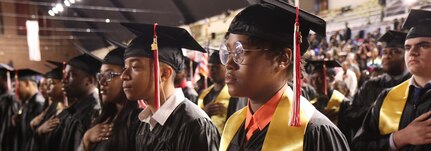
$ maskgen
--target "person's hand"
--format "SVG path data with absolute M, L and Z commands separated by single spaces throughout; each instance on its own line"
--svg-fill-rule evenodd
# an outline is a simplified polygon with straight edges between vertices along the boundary
M 112 124 L 100 123 L 101 124 L 97 124 L 85 132 L 83 139 L 83 145 L 85 150 L 89 150 L 90 146 L 93 144 L 106 140 L 108 140 L 112 130 Z
M 37 128 L 37 132 L 39 135 L 43 135 L 48 133 L 52 131 L 60 124 L 60 120 L 56 117 L 54 119 L 54 115 L 52 116 L 40 126 Z
M 104 140 L 108 140 L 110 135 L 111 135 L 112 128 L 112 124 L 108 124 L 100 123 L 101 124 L 97 124 L 88 130 L 86 132 L 84 135 L 84 139 L 88 140 L 90 144 L 91 143 L 97 143 Z
M 41 124 L 41 120 L 42 122 L 44 115 L 45 117 L 46 112 L 44 111 L 31 120 L 30 125 L 31 128 L 34 129 L 40 124 Z
M 415 119 L 405 128 L 393 133 L 393 137 L 395 145 L 397 148 L 401 148 L 407 145 L 418 145 L 431 144 L 431 122 L 430 115 L 431 117 L 431 112 L 428 112 L 423 114 Z
M 221 115 L 226 113 L 227 111 L 226 107 L 224 107 L 222 103 L 211 103 L 207 105 L 204 108 L 204 110 L 210 117 L 214 115 Z

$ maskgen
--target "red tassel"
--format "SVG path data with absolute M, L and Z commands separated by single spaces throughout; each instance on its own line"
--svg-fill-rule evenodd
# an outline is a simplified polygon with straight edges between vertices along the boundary
M 66 62 L 64 61 L 63 60 L 63 65 L 62 70 L 63 76 L 62 74 L 63 78 L 62 76 L 63 82 L 66 78 L 66 69 L 65 71 L 66 66 Z M 63 103 L 65 107 L 68 107 L 68 99 L 66 95 L 64 93 Z
M 155 92 L 154 101 L 156 110 L 159 109 L 160 105 L 160 100 L 159 77 L 159 62 L 158 53 L 157 38 L 157 34 L 156 30 L 157 26 L 157 23 L 155 23 L 154 26 L 154 33 L 153 42 L 151 46 L 153 51 L 154 63 L 154 75 L 155 81 L 154 79 Z
M 292 113 L 291 126 L 299 127 L 301 125 L 300 122 L 300 107 L 301 87 L 301 71 L 300 67 L 301 53 L 300 51 L 301 37 L 299 30 L 299 7 L 296 7 L 296 12 L 295 27 L 295 41 L 296 39 L 294 54 L 295 60 L 294 58 L 295 64 L 294 69 L 296 74 L 294 76 L 294 80 L 295 85 L 294 86 L 294 90 L 295 94 L 293 102 Z
M 138 104 L 140 109 L 145 109 L 147 106 L 144 101 L 145 100 L 138 100 Z

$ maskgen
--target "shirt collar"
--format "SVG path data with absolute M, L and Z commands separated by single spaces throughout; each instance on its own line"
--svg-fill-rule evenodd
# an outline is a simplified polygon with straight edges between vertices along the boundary
M 258 125 L 259 129 L 259 130 L 263 130 L 270 122 L 278 104 L 280 102 L 281 98 L 287 87 L 287 84 L 285 84 L 277 93 L 264 104 L 256 111 L 255 110 L 254 115 L 251 111 L 250 106 L 250 100 L 248 101 L 248 105 L 246 117 L 245 129 L 246 129 L 250 126 L 251 120 Z
M 414 78 L 414 76 L 412 76 L 410 82 L 409 81 L 409 86 L 414 86 L 416 88 L 421 88 L 416 82 Z M 431 84 L 431 80 L 429 81 L 425 84 L 425 86 Z
M 181 88 L 176 88 L 174 94 L 169 97 L 165 102 L 165 103 L 161 105 L 159 109 L 154 113 L 153 114 L 149 108 L 144 109 L 138 116 L 140 121 L 143 122 L 150 124 L 150 129 L 152 130 L 158 122 L 162 127 L 175 109 L 181 102 L 185 100 L 185 98 L 183 92 Z

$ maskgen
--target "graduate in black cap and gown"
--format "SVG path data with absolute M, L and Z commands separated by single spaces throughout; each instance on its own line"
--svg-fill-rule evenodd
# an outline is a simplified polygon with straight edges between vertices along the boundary
M 50 135 L 45 135 L 53 130 L 60 122 L 58 119 L 53 118 L 58 115 L 62 112 L 65 107 L 63 103 L 64 99 L 64 94 L 62 90 L 62 85 L 61 81 L 63 77 L 63 64 L 59 62 L 47 61 L 49 62 L 57 66 L 57 67 L 46 73 L 44 77 L 47 83 L 47 95 L 51 102 L 44 111 L 35 118 L 32 120 L 31 124 L 35 134 L 34 134 L 30 144 L 28 145 L 26 150 L 37 151 L 44 151 L 49 149 L 44 148 L 44 144 L 46 139 L 46 137 Z M 36 118 L 41 118 L 38 122 Z
M 197 104 L 198 93 L 196 91 L 190 84 L 188 84 L 189 79 L 187 78 L 191 75 L 190 70 L 194 70 L 197 66 L 198 63 L 186 57 L 184 59 L 184 67 L 181 71 L 177 73 L 175 77 L 174 82 L 176 88 L 181 88 L 186 98 L 193 102 L 193 103 Z
M 83 136 L 87 129 L 89 129 L 92 123 L 97 117 L 99 115 L 100 107 L 99 96 L 96 90 L 97 86 L 96 74 L 99 70 L 101 65 L 101 60 L 89 54 L 85 53 L 70 60 L 65 69 L 65 77 L 63 80 L 63 89 L 66 94 L 69 103 L 69 107 L 63 111 L 69 115 L 63 120 L 60 119 L 61 124 L 58 126 L 62 128 L 60 147 L 56 150 L 69 151 L 75 151 L 80 144 Z
M 411 77 L 411 74 L 407 70 L 405 66 L 404 55 L 404 44 L 406 33 L 402 32 L 394 31 L 387 31 L 383 36 L 379 38 L 379 41 L 385 43 L 385 48 L 383 49 L 382 62 L 382 68 L 385 73 L 381 76 L 366 81 L 358 90 L 352 98 L 352 104 L 349 108 L 345 115 L 346 120 L 351 121 L 345 123 L 354 135 L 359 129 L 368 111 L 372 105 L 376 100 L 378 96 L 384 89 L 392 87 L 397 85 L 403 82 Z M 351 134 L 351 137 L 348 137 L 349 141 L 355 136 Z
M 30 145 L 31 139 L 33 136 L 34 131 L 31 129 L 30 124 L 31 120 L 41 113 L 43 111 L 43 107 L 45 100 L 38 90 L 38 81 L 41 77 L 41 74 L 39 72 L 29 69 L 23 69 L 21 70 L 15 70 L 14 74 L 18 76 L 18 83 L 15 84 L 16 88 L 19 99 L 21 102 L 21 107 L 18 112 L 14 117 L 14 122 L 17 128 L 17 132 L 15 136 L 16 137 L 15 142 L 15 151 L 22 151 L 26 150 L 27 145 Z
M 140 125 L 136 135 L 136 150 L 142 151 L 151 150 L 166 150 L 187 151 L 191 150 L 202 151 L 214 151 L 218 149 L 220 136 L 216 128 L 204 111 L 195 104 L 185 98 L 181 88 L 174 88 L 174 80 L 175 74 L 183 68 L 183 63 L 184 57 L 181 50 L 183 48 L 205 52 L 205 51 L 193 38 L 187 31 L 181 28 L 164 26 L 155 26 L 147 24 L 124 24 L 127 28 L 135 33 L 138 36 L 132 40 L 125 52 L 125 68 L 121 76 L 123 80 L 123 88 L 128 99 L 133 100 L 143 99 L 148 106 L 144 111 L 139 114 Z M 154 49 L 158 51 L 158 57 L 155 56 Z M 157 66 L 157 58 L 161 64 Z M 159 83 L 160 89 L 156 88 Z M 158 104 L 157 98 L 161 99 Z M 154 75 L 159 72 L 159 76 Z M 156 71 L 158 67 L 160 72 Z M 156 94 L 158 90 L 160 95 Z M 160 78 L 160 80 L 154 80 Z
M 11 73 L 13 70 L 13 68 L 5 64 L 0 64 L 0 151 L 7 151 L 12 150 L 13 144 L 12 142 L 16 128 L 12 126 L 12 116 L 18 112 L 20 106 L 18 101 L 16 99 L 15 95 L 11 89 L 10 91 L 11 88 L 9 84 L 11 84 Z
M 101 114 L 93 124 L 92 128 L 86 131 L 82 140 L 82 146 L 77 150 L 94 151 L 118 151 L 122 150 L 127 151 L 135 150 L 135 136 L 137 128 L 139 124 L 138 115 L 141 111 L 138 107 L 137 101 L 128 101 L 124 93 L 122 86 L 122 81 L 120 77 L 122 71 L 124 67 L 124 59 L 123 61 L 125 46 L 116 46 L 115 50 L 112 50 L 104 57 L 100 71 L 97 75 L 97 79 L 99 83 L 102 105 L 102 109 Z
M 376 101 L 366 115 L 362 125 L 352 142 L 352 148 L 355 150 L 365 150 L 369 151 L 374 150 L 384 151 L 388 150 L 415 151 L 427 151 L 431 150 L 431 114 L 430 110 L 431 104 L 431 29 L 431 11 L 412 9 L 409 14 L 403 26 L 404 29 L 409 29 L 404 44 L 405 51 L 404 54 L 406 66 L 412 77 L 398 85 L 381 92 Z
M 230 96 L 248 97 L 249 101 L 247 106 L 232 115 L 228 120 L 224 129 L 220 147 L 220 151 L 255 150 L 304 150 L 308 151 L 349 150 L 347 142 L 344 136 L 336 126 L 321 113 L 314 108 L 305 98 L 301 97 L 299 109 L 294 107 L 294 93 L 288 85 L 288 77 L 292 72 L 292 53 L 295 17 L 295 7 L 291 6 L 284 1 L 269 0 L 247 7 L 235 16 L 228 30 L 228 35 L 220 50 L 221 61 L 226 65 L 226 82 Z M 300 32 L 302 36 L 300 50 L 302 55 L 308 48 L 307 36 L 310 29 L 321 35 L 325 35 L 325 22 L 321 19 L 304 11 L 299 10 Z M 298 125 L 293 126 L 292 117 L 300 116 Z M 291 110 L 296 110 L 298 114 L 294 114 Z M 295 90 L 301 88 L 296 86 Z

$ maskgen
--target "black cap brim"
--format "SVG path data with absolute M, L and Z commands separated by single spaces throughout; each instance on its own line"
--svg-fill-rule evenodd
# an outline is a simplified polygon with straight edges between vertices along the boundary
M 404 48 L 404 44 L 406 37 L 407 33 L 403 32 L 395 31 L 389 30 L 391 31 L 388 31 L 378 39 L 378 41 L 387 43 L 386 44 L 386 47 L 393 47 L 400 48 Z

